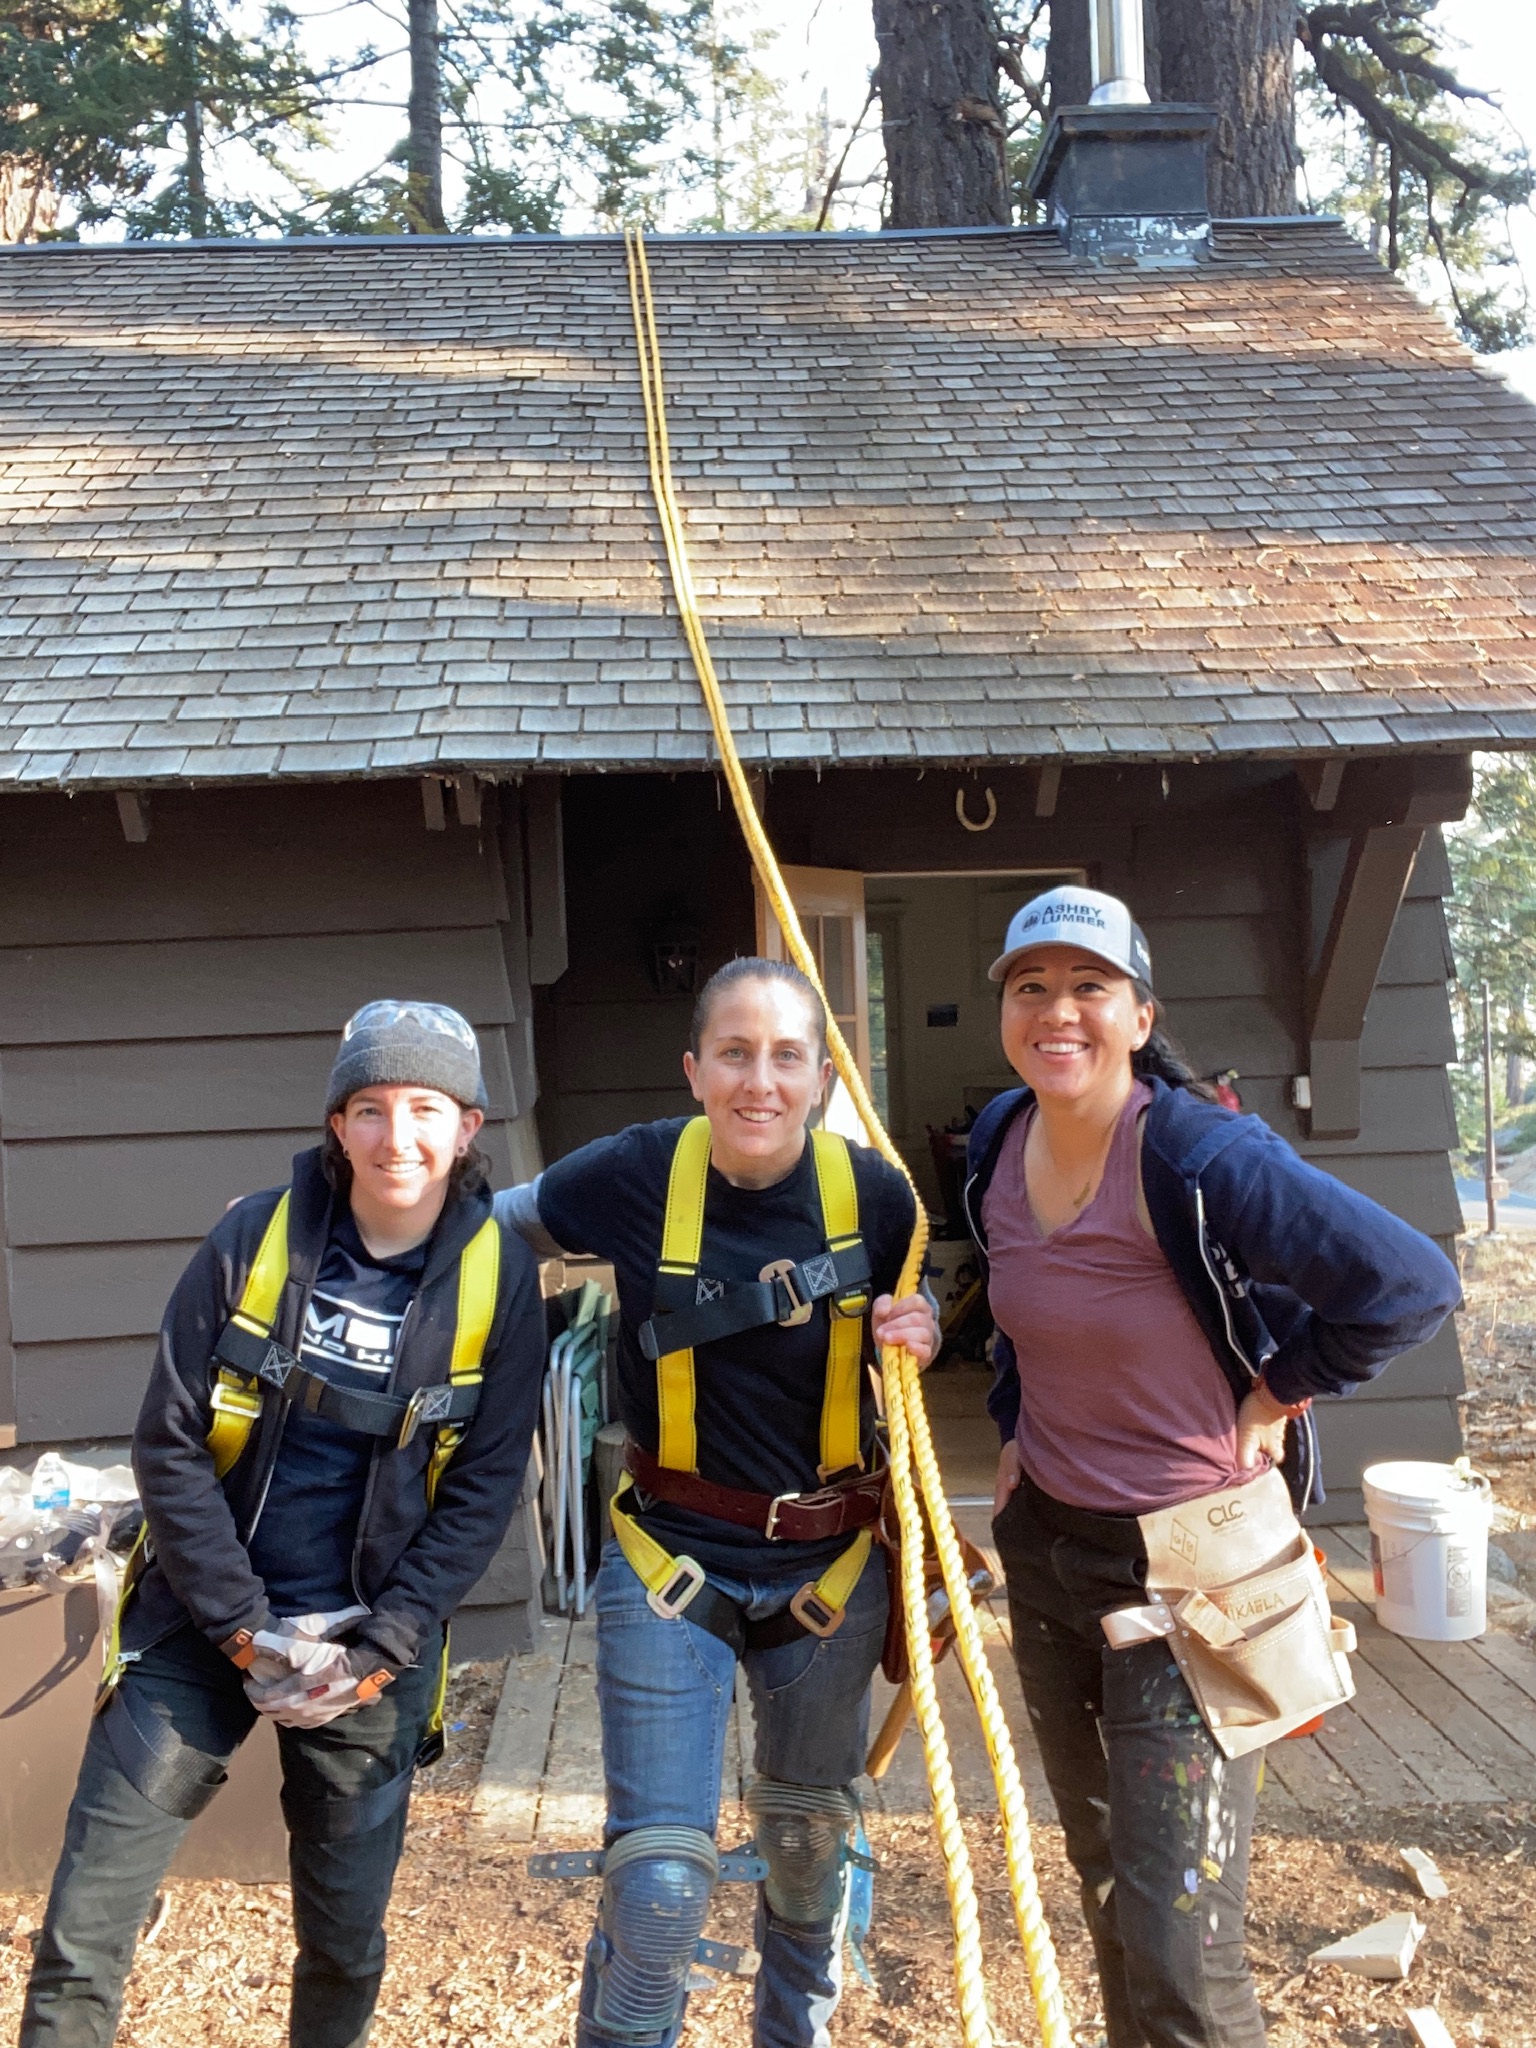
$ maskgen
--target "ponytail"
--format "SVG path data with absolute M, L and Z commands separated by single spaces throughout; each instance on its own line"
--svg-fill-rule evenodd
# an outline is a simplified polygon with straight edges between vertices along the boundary
M 1163 1009 L 1146 985 L 1137 982 L 1136 991 L 1141 1002 L 1152 1001 L 1154 1009 L 1154 1025 L 1146 1043 L 1131 1055 L 1132 1076 L 1141 1080 L 1158 1079 L 1172 1088 L 1185 1088 L 1207 1100 L 1216 1100 L 1214 1091 L 1209 1084 L 1196 1075 L 1178 1044 L 1163 1027 Z

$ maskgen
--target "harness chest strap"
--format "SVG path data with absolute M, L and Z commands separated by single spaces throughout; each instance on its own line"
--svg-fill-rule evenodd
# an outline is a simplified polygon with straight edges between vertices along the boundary
M 829 1335 L 820 1430 L 821 1471 L 824 1476 L 861 1465 L 860 1374 L 869 1271 L 859 1227 L 857 1189 L 849 1148 L 840 1136 L 819 1129 L 811 1134 L 826 1253 L 784 1269 L 776 1279 L 732 1287 L 699 1279 L 710 1154 L 710 1125 L 702 1115 L 684 1125 L 670 1166 L 658 1276 L 666 1292 L 693 1292 L 694 1302 L 677 1310 L 677 1331 L 692 1341 L 662 1350 L 673 1318 L 661 1313 L 642 1327 L 642 1346 L 656 1358 L 659 1420 L 657 1463 L 674 1471 L 697 1471 L 695 1344 L 808 1312 L 814 1300 L 829 1297 Z
M 437 1434 L 424 1479 L 430 1509 L 441 1479 L 477 1407 L 484 1357 L 497 1305 L 502 1237 L 493 1218 L 486 1221 L 460 1255 L 456 1323 L 447 1385 L 424 1388 L 411 1397 L 352 1395 L 332 1402 L 343 1390 L 327 1389 L 324 1398 L 308 1399 L 311 1386 L 325 1386 L 274 1344 L 271 1334 L 290 1267 L 288 1236 L 291 1195 L 284 1191 L 266 1227 L 241 1296 L 216 1349 L 217 1370 L 210 1398 L 212 1417 L 206 1441 L 218 1479 L 224 1479 L 241 1457 L 261 1412 L 264 1383 L 288 1398 L 304 1398 L 306 1405 L 371 1434 L 392 1435 L 403 1448 L 421 1423 L 436 1424 Z M 147 1523 L 131 1552 L 105 1648 L 103 1681 L 97 1708 L 109 1697 L 124 1667 L 120 1644 L 122 1616 L 147 1559 Z M 252 1357 L 251 1345 L 279 1353 L 275 1371 L 243 1370 L 219 1357 L 232 1333 L 231 1350 L 242 1359 Z M 426 1741 L 440 1745 L 448 1651 L 446 1638 L 438 1694 Z
M 288 1226 L 291 1196 L 284 1192 L 266 1228 L 239 1302 L 215 1345 L 216 1378 L 211 1394 L 212 1420 L 207 1440 L 218 1478 L 223 1478 L 243 1453 L 261 1409 L 264 1389 L 361 1434 L 390 1438 L 403 1449 L 424 1425 L 438 1431 L 427 1479 L 429 1505 L 441 1474 L 478 1406 L 483 1354 L 493 1320 L 499 1283 L 500 1233 L 493 1219 L 487 1219 L 460 1256 L 455 1332 L 448 1383 L 421 1387 L 408 1397 L 337 1387 L 304 1366 L 272 1335 L 289 1269 Z

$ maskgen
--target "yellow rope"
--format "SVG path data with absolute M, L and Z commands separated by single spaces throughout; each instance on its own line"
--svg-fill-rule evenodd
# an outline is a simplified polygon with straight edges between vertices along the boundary
M 1053 1944 L 1042 1912 L 1030 1845 L 1027 1810 L 1010 1736 L 984 1648 L 922 1401 L 917 1363 L 908 1351 L 884 1347 L 882 1359 L 894 1492 L 901 1532 L 901 1577 L 914 1706 L 923 1741 L 955 1937 L 955 1974 L 965 2048 L 992 2048 L 994 2037 L 986 2005 L 978 1911 L 937 1693 L 927 1620 L 922 1516 L 914 1486 L 914 1470 L 937 1547 L 957 1634 L 957 1648 L 979 1715 L 999 1797 L 1014 1906 L 1045 2048 L 1072 2048 Z M 760 819 L 737 751 L 694 590 L 681 513 L 673 490 L 660 351 L 645 246 L 639 229 L 629 228 L 625 243 L 643 400 L 650 474 L 680 618 L 707 707 L 722 767 L 751 858 L 793 961 L 820 990 L 822 979 Z M 834 1065 L 878 1151 L 912 1183 L 910 1174 L 879 1120 L 860 1071 L 828 1007 L 828 1039 Z M 916 1219 L 897 1294 L 917 1291 L 928 1238 L 925 1210 L 913 1187 Z

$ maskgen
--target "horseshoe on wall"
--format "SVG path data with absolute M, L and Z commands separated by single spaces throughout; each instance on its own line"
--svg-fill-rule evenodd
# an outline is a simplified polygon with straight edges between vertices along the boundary
M 967 815 L 965 790 L 963 786 L 956 790 L 955 809 L 957 818 L 963 828 L 972 833 L 980 833 L 989 830 L 995 823 L 998 812 L 997 800 L 990 786 L 985 788 L 986 816 L 981 822 L 974 821 Z

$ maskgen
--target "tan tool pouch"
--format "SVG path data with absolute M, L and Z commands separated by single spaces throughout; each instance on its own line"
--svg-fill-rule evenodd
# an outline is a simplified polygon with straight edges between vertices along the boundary
M 1101 1624 L 1112 1649 L 1165 1638 L 1203 1715 L 1224 1755 L 1234 1759 L 1283 1736 L 1354 1696 L 1347 1654 L 1356 1647 L 1353 1628 L 1333 1620 L 1321 1570 L 1278 1470 L 1246 1486 L 1229 1489 L 1138 1518 L 1147 1552 L 1147 1605 L 1109 1613 Z

